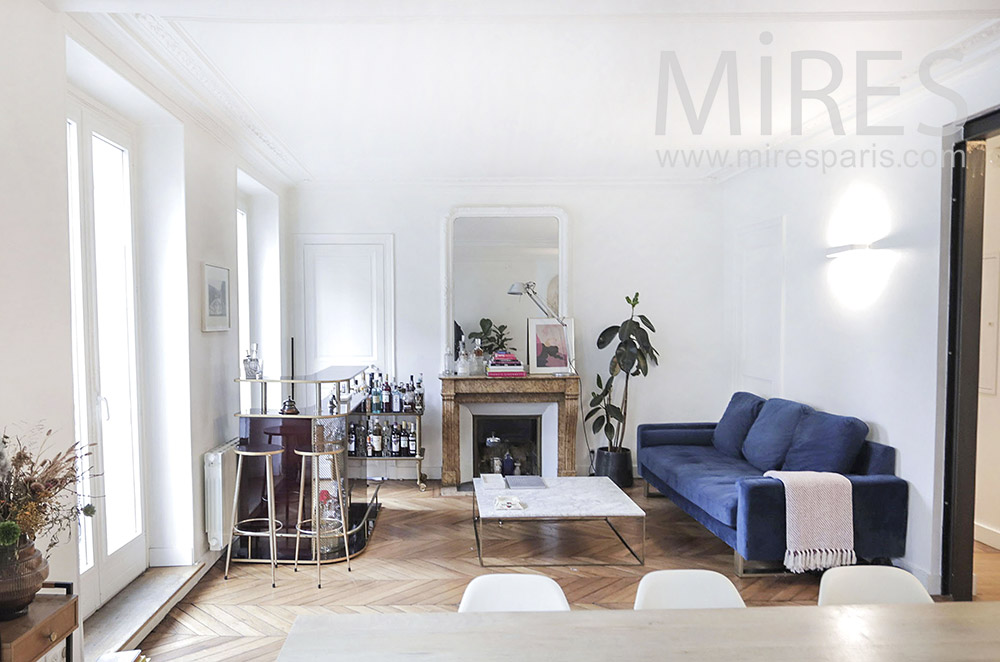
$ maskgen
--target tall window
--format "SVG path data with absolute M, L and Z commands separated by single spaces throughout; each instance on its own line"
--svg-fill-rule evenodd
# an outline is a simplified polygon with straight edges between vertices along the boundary
M 246 211 L 238 209 L 236 213 L 237 259 L 238 318 L 238 332 L 240 347 L 242 352 L 249 350 L 251 341 L 250 316 L 249 258 L 248 220 Z M 251 385 L 242 383 L 240 391 L 240 404 L 242 411 L 251 408 Z M 242 363 L 238 368 L 238 374 L 243 374 Z
M 80 491 L 88 501 L 93 496 L 98 514 L 82 522 L 80 529 L 81 610 L 86 614 L 116 593 L 146 568 L 146 545 L 143 514 L 136 347 L 130 135 L 127 129 L 99 113 L 80 108 L 67 123 L 70 214 L 69 218 L 73 260 L 74 376 L 77 435 L 87 446 L 88 454 L 81 459 L 90 476 Z

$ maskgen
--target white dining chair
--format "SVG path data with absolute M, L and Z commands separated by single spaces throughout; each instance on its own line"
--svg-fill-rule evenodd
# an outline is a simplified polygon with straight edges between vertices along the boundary
M 742 608 L 746 606 L 737 589 L 728 578 L 717 572 L 701 569 L 656 570 L 643 576 L 638 587 L 634 606 L 635 610 L 656 609 L 691 609 Z
M 829 569 L 821 577 L 818 601 L 819 606 L 866 604 L 930 604 L 934 601 L 918 579 L 905 570 L 891 566 L 846 566 Z
M 466 588 L 458 609 L 459 612 L 523 612 L 570 611 L 570 606 L 559 584 L 552 579 L 544 576 L 519 574 L 492 574 L 475 577 Z

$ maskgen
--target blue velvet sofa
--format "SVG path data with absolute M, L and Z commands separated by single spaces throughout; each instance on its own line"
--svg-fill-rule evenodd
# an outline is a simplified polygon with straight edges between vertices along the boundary
M 779 480 L 762 476 L 771 469 L 833 471 L 847 475 L 852 484 L 855 549 L 859 559 L 878 560 L 902 557 L 905 552 L 908 497 L 908 483 L 895 476 L 895 448 L 865 440 L 869 430 L 859 419 L 820 412 L 801 403 L 775 398 L 767 401 L 751 393 L 736 392 L 719 423 L 643 424 L 637 428 L 637 465 L 640 476 L 740 554 L 737 560 L 776 562 L 784 559 L 786 536 L 784 486 Z

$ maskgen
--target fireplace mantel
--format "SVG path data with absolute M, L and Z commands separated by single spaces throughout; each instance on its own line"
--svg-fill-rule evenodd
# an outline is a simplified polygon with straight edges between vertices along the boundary
M 505 378 L 441 376 L 442 408 L 442 486 L 458 485 L 460 473 L 460 405 L 468 403 L 518 403 L 555 402 L 558 406 L 558 476 L 576 476 L 576 431 L 579 408 L 580 380 L 576 375 L 564 376 L 534 375 L 522 378 Z

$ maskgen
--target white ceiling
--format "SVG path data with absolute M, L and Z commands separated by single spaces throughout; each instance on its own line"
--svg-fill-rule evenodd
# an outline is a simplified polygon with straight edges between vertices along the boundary
M 788 130 L 790 52 L 820 49 L 834 54 L 844 66 L 844 79 L 835 98 L 848 106 L 854 97 L 855 57 L 858 50 L 901 50 L 902 61 L 871 64 L 871 85 L 890 84 L 916 72 L 920 60 L 931 51 L 960 42 L 1000 14 L 998 1 L 966 0 L 958 4 L 924 0 L 840 2 L 835 13 L 819 3 L 783 2 L 466 2 L 377 0 L 365 3 L 258 0 L 240 2 L 140 0 L 50 0 L 65 11 L 134 12 L 117 18 L 124 26 L 136 21 L 135 11 L 153 13 L 158 29 L 147 31 L 145 45 L 155 56 L 184 64 L 173 68 L 193 86 L 213 85 L 213 94 L 227 96 L 223 108 L 236 108 L 245 125 L 302 167 L 284 169 L 290 179 L 341 182 L 383 180 L 641 180 L 701 178 L 714 167 L 662 167 L 656 151 L 681 147 L 737 147 L 779 142 Z M 731 136 L 722 93 L 703 136 L 693 136 L 677 106 L 670 109 L 667 136 L 654 135 L 660 52 L 676 51 L 695 99 L 699 104 L 722 49 L 737 52 L 743 136 Z M 774 137 L 760 136 L 760 56 L 774 58 Z M 821 87 L 830 75 L 823 66 L 805 69 L 806 87 Z M 807 118 L 823 110 L 817 102 L 806 103 Z M 773 44 L 761 45 L 759 35 L 773 33 Z M 189 55 L 202 67 L 193 76 Z

